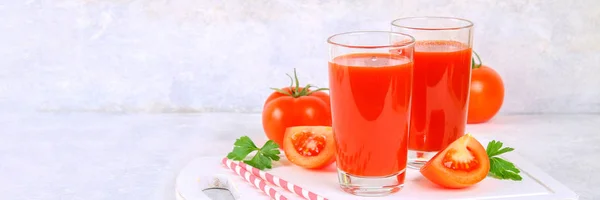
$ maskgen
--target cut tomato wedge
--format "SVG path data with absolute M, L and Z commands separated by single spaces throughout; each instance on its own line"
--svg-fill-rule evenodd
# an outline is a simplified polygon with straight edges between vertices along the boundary
M 468 187 L 482 181 L 488 174 L 490 167 L 490 163 L 485 148 L 474 138 L 470 134 L 466 134 L 452 143 L 445 149 L 437 154 L 420 169 L 421 174 L 429 180 L 443 187 L 456 189 Z
M 289 161 L 303 168 L 316 169 L 328 166 L 334 162 L 335 158 L 335 146 L 332 128 L 328 126 L 298 126 L 287 128 L 285 134 L 283 141 L 283 149 L 286 156 Z

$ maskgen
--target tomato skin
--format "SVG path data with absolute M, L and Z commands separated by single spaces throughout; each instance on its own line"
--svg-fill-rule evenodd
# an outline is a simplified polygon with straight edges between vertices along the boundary
M 306 96 L 294 97 L 285 95 L 275 91 L 266 101 L 262 113 L 262 120 L 263 128 L 268 138 L 282 147 L 283 145 L 283 139 L 286 128 L 294 126 L 331 126 L 331 114 L 329 101 L 325 101 L 323 97 L 330 97 L 325 93 L 318 91 Z M 317 93 L 323 93 L 324 95 Z
M 333 129 L 329 126 L 296 126 L 287 128 L 285 134 L 283 144 L 283 149 L 287 159 L 291 162 L 298 166 L 309 169 L 320 169 L 328 166 L 332 164 L 335 160 L 335 155 L 336 151 L 335 146 L 335 142 L 333 134 Z M 294 134 L 301 132 L 302 131 L 306 131 L 311 132 L 316 135 L 324 136 L 325 140 L 325 145 L 318 155 L 314 156 L 304 156 L 299 153 L 293 143 L 294 142 L 292 139 Z
M 467 134 L 456 140 L 445 149 L 437 154 L 420 169 L 421 174 L 433 183 L 446 188 L 457 189 L 469 187 L 483 180 L 487 175 L 490 169 L 490 163 L 485 148 L 474 138 L 471 135 Z M 447 158 L 447 153 L 452 150 L 455 151 L 457 150 L 470 152 L 476 162 L 477 160 L 477 167 L 468 170 L 462 169 L 451 169 L 445 166 L 445 158 Z
M 473 124 L 486 122 L 493 118 L 499 111 L 503 103 L 505 91 L 503 82 L 500 76 L 496 71 L 489 67 L 481 65 L 481 67 L 473 69 L 472 74 L 468 109 L 467 122 L 469 124 Z
M 318 92 L 314 92 L 310 95 L 318 98 L 319 98 L 325 102 L 327 106 L 328 104 L 329 108 L 331 104 L 330 103 L 330 98 L 329 94 L 321 91 L 316 91 Z

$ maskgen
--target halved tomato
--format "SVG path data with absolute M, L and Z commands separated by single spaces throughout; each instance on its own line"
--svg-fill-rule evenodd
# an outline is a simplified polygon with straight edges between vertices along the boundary
M 468 187 L 482 181 L 487 175 L 490 169 L 490 163 L 485 148 L 474 138 L 470 134 L 466 134 L 452 143 L 445 149 L 437 154 L 420 169 L 421 174 L 434 183 L 447 188 L 455 188 L 455 189 Z
M 296 126 L 287 128 L 285 134 L 283 141 L 283 149 L 286 156 L 289 161 L 303 168 L 316 169 L 328 166 L 334 162 L 335 158 L 335 146 L 332 128 L 328 126 Z

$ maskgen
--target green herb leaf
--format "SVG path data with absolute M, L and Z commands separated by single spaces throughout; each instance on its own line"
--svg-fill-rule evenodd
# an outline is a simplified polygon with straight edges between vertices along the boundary
M 272 161 L 278 161 L 280 158 L 279 153 L 280 155 L 279 147 L 274 141 L 270 140 L 265 143 L 262 148 L 258 148 L 251 139 L 247 136 L 241 136 L 234 144 L 234 149 L 227 156 L 227 158 L 238 161 L 242 161 L 247 164 L 261 170 L 266 169 L 272 168 Z M 246 159 L 247 156 L 254 151 L 257 151 L 255 155 L 250 159 Z
M 522 180 L 522 178 L 519 174 L 520 170 L 515 167 L 514 164 L 501 158 L 497 157 L 492 157 L 494 158 L 490 158 L 490 173 L 495 177 L 501 179 L 506 179 L 518 181 Z
M 270 140 L 266 142 L 260 150 L 262 154 L 266 156 L 275 161 L 278 161 L 280 158 L 279 154 L 281 153 L 279 150 L 279 145 L 277 145 L 274 141 Z
M 503 143 L 493 140 L 488 145 L 486 151 L 488 155 L 488 157 L 492 157 L 506 153 L 514 150 L 514 148 L 506 147 L 502 148 Z
M 243 136 L 236 140 L 234 144 L 234 148 L 232 152 L 230 152 L 227 156 L 227 158 L 238 161 L 245 159 L 247 155 L 256 150 L 258 150 L 258 148 L 248 136 Z
M 514 164 L 504 159 L 496 156 L 515 150 L 514 148 L 506 147 L 502 148 L 503 143 L 498 141 L 492 140 L 494 141 L 489 142 L 486 149 L 490 162 L 490 169 L 489 173 L 494 177 L 505 180 L 512 180 L 519 181 L 523 178 L 519 175 L 520 171 Z
M 243 162 L 245 163 L 261 170 L 264 170 L 265 168 L 270 169 L 272 168 L 271 162 L 272 162 L 270 158 L 262 154 L 262 152 L 258 152 L 251 160 L 244 160 Z

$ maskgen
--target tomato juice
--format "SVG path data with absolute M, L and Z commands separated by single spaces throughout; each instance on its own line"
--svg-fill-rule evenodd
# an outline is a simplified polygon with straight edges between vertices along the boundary
M 337 168 L 349 174 L 359 176 L 387 176 L 396 174 L 403 171 L 407 164 L 410 103 L 413 65 L 409 57 L 384 53 L 361 53 L 359 54 L 349 54 L 336 57 L 329 63 L 329 81 L 333 119 L 332 123 L 334 135 L 336 140 L 337 162 Z
M 425 152 L 434 152 L 442 150 L 454 141 L 464 135 L 466 120 L 471 72 L 471 57 L 472 49 L 467 45 L 459 42 L 449 41 L 417 41 L 415 44 L 413 82 L 409 148 L 411 150 Z

